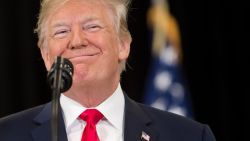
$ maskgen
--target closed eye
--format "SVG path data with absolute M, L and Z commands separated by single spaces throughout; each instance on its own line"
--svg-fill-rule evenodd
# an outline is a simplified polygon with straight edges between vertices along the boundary
M 90 32 L 94 32 L 99 30 L 103 27 L 97 24 L 90 24 L 92 25 L 88 25 L 84 27 L 84 30 L 86 30 Z
M 55 38 L 62 38 L 66 36 L 69 32 L 69 30 L 59 30 L 55 32 L 54 35 Z

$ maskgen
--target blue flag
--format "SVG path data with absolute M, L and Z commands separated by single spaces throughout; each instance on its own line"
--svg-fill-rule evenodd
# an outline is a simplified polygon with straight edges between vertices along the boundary
M 170 14 L 168 8 L 167 2 L 164 0 L 152 0 L 152 6 L 149 10 L 148 15 L 148 22 L 152 32 L 152 57 L 150 69 L 145 87 L 145 103 L 159 109 L 165 110 L 184 116 L 188 117 L 192 117 L 189 98 L 188 97 L 188 93 L 185 86 L 180 66 L 181 56 L 180 38 L 177 24 L 174 18 Z

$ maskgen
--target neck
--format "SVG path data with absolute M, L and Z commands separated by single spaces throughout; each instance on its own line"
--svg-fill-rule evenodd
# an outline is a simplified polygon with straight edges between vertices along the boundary
M 112 83 L 115 85 L 110 85 L 111 83 L 103 84 L 98 85 L 98 84 L 95 83 L 94 85 L 87 84 L 84 86 L 78 87 L 72 86 L 72 88 L 64 94 L 66 96 L 76 101 L 86 108 L 96 107 L 97 106 L 107 99 L 107 98 L 111 96 L 117 88 L 119 83 L 119 81 L 115 83 Z

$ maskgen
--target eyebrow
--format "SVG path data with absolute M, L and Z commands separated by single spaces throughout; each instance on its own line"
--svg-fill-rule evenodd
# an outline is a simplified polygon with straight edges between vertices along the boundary
M 97 21 L 95 22 L 100 22 L 100 21 L 97 17 L 93 16 L 88 16 L 90 17 L 85 17 L 81 20 L 81 24 L 86 24 L 84 23 L 92 22 Z
M 79 20 L 81 24 L 84 24 L 90 22 L 97 22 L 101 23 L 99 19 L 98 18 L 98 17 L 92 15 L 90 16 L 86 16 L 84 17 Z M 57 20 L 59 21 L 54 21 L 56 22 L 52 23 L 52 26 L 50 27 L 55 28 L 66 26 L 65 27 L 71 26 L 69 24 L 64 21 L 63 21 Z
M 59 23 L 52 24 L 52 28 L 55 28 L 65 26 L 70 26 L 64 22 L 57 22 Z

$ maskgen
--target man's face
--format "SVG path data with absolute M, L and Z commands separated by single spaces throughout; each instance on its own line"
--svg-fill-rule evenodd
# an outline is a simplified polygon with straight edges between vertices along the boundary
M 126 59 L 129 55 L 130 43 L 129 41 L 120 41 L 114 25 L 114 18 L 110 10 L 99 0 L 70 0 L 60 7 L 48 17 L 48 30 L 46 36 L 45 46 L 41 50 L 42 56 L 44 60 L 47 70 L 49 70 L 56 56 L 61 56 L 69 59 L 73 63 L 75 71 L 74 70 L 73 85 L 81 86 L 86 84 L 111 83 L 119 79 L 119 62 Z

